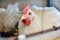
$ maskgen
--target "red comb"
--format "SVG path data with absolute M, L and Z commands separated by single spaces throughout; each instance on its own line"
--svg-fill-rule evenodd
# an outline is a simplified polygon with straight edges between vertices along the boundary
M 22 12 L 22 14 L 26 14 L 27 13 L 29 8 L 30 8 L 30 5 L 28 3 L 24 8 Z

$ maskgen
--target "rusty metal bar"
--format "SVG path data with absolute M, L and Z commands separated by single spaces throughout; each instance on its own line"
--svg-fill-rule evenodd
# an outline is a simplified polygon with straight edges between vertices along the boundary
M 60 26 L 58 27 L 53 26 L 53 28 L 46 30 L 35 33 L 27 35 L 26 36 L 27 38 L 30 37 L 38 35 L 43 34 L 54 31 L 59 30 L 60 30 Z

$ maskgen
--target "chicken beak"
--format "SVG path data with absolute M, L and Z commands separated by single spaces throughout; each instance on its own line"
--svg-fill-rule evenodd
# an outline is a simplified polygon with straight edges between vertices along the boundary
M 21 20 L 26 19 L 26 18 L 27 17 L 21 16 Z

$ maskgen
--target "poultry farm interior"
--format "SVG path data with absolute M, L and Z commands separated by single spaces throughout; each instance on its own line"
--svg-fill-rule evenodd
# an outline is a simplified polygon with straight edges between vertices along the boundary
M 55 0 L 51 1 L 53 0 L 36 0 L 38 1 L 34 0 L 12 0 L 14 1 L 10 0 L 11 1 L 7 0 L 3 1 L 5 0 L 1 0 L 0 3 L 1 1 L 0 8 L 0 40 L 60 40 L 60 17 L 59 4 L 59 0 L 57 1 L 58 0 L 53 1 Z

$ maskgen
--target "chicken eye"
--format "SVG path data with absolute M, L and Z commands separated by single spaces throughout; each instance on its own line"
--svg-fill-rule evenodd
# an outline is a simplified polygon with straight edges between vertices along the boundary
M 31 12 L 29 12 L 29 15 L 31 15 Z

